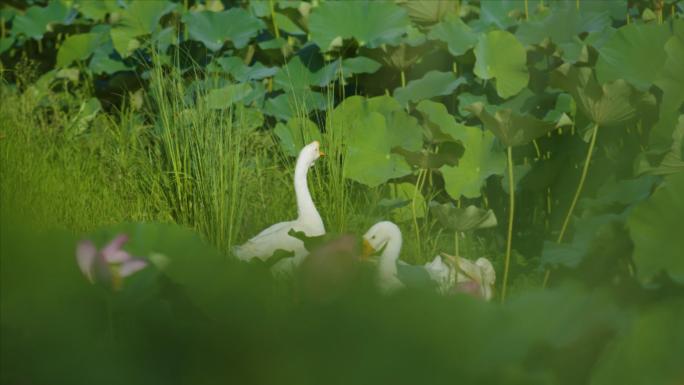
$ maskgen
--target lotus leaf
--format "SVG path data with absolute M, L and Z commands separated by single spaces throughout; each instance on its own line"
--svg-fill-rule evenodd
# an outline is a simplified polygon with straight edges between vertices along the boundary
M 97 1 L 87 0 L 81 0 L 76 4 L 78 11 L 84 15 L 87 18 L 98 21 L 99 20 L 104 20 L 107 14 L 121 11 L 118 0 L 101 0 Z
M 495 136 L 488 131 L 483 132 L 477 127 L 463 126 L 465 132 L 462 136 L 462 143 L 466 149 L 464 155 L 459 161 L 459 165 L 455 167 L 449 166 L 443 166 L 440 170 L 445 180 L 445 187 L 448 194 L 456 200 L 462 196 L 468 198 L 475 198 L 481 195 L 480 189 L 487 178 L 492 175 L 502 175 L 505 165 L 505 157 L 503 153 L 494 149 Z
M 329 51 L 335 46 L 341 43 L 341 39 L 353 38 L 357 40 L 359 45 L 373 48 L 385 44 L 396 44 L 401 36 L 405 34 L 409 25 L 409 20 L 406 10 L 396 5 L 392 2 L 380 1 L 358 0 L 360 1 L 330 1 L 324 2 L 313 10 L 309 18 L 309 29 L 312 41 L 320 47 L 322 51 Z
M 433 24 L 438 22 L 443 19 L 448 15 L 456 13 L 457 7 L 457 3 L 451 0 L 402 0 L 400 3 L 407 11 L 410 18 L 421 24 Z
M 582 7 L 580 11 L 576 11 L 574 3 L 570 6 L 565 6 L 553 7 L 547 16 L 540 20 L 532 20 L 521 23 L 516 32 L 516 36 L 524 45 L 538 44 L 542 42 L 546 39 L 550 39 L 554 44 L 558 45 L 575 41 L 580 33 L 601 31 L 612 24 L 608 12 L 595 12 L 587 11 Z
M 121 20 L 111 28 L 110 34 L 115 48 L 122 57 L 127 57 L 136 49 L 141 45 L 137 38 L 144 35 L 152 34 L 160 29 L 159 22 L 162 16 L 177 9 L 177 4 L 166 1 L 137 1 L 130 4 L 126 9 L 121 12 Z
M 633 119 L 636 114 L 636 106 L 643 95 L 635 90 L 623 80 L 619 80 L 601 85 L 597 81 L 592 70 L 586 67 L 575 67 L 565 63 L 552 73 L 551 82 L 553 86 L 561 88 L 573 96 L 580 110 L 595 123 L 603 127 L 621 124 Z
M 527 55 L 525 49 L 519 41 L 510 33 L 506 31 L 492 31 L 481 35 L 475 49 L 476 62 L 474 69 L 474 74 L 483 79 L 496 79 L 496 86 L 497 94 L 503 98 L 507 98 L 516 94 L 522 90 L 528 84 L 529 78 L 529 73 L 526 65 Z
M 289 18 L 285 15 L 281 13 L 275 12 L 274 15 L 275 22 L 278 28 L 284 31 L 289 34 L 294 35 L 303 35 L 306 33 Z
M 188 13 L 183 16 L 183 20 L 187 25 L 190 37 L 201 42 L 209 49 L 213 51 L 219 50 L 226 41 L 231 41 L 236 48 L 241 48 L 247 45 L 250 39 L 256 36 L 260 30 L 264 29 L 265 25 L 263 21 L 255 17 L 245 10 L 240 8 L 232 8 L 222 12 L 217 12 L 205 11 Z
M 74 61 L 85 60 L 99 48 L 104 43 L 109 40 L 109 36 L 107 34 L 97 33 L 83 33 L 69 36 L 62 44 L 59 49 L 57 56 L 57 67 L 64 67 L 69 65 Z
M 449 203 L 435 204 L 431 205 L 430 210 L 437 218 L 441 225 L 452 231 L 463 232 L 471 231 L 479 229 L 488 228 L 497 226 L 497 220 L 495 214 L 491 209 L 487 210 L 471 205 L 464 208 L 458 208 Z
M 222 69 L 232 75 L 235 80 L 239 82 L 244 82 L 252 80 L 259 80 L 265 78 L 274 76 L 278 72 L 278 68 L 274 67 L 265 67 L 262 63 L 257 62 L 251 66 L 246 65 L 241 58 L 234 56 L 227 56 L 216 59 L 217 64 L 221 66 Z
M 665 43 L 670 35 L 666 25 L 632 23 L 618 29 L 600 49 L 596 67 L 596 76 L 600 84 L 621 79 L 627 81 L 638 89 L 647 90 L 655 80 L 666 61 Z M 682 73 L 681 69 L 677 72 Z
M 510 147 L 523 145 L 528 143 L 532 140 L 545 134 L 556 127 L 556 123 L 540 120 L 529 114 L 519 114 L 508 108 L 497 108 L 496 106 L 486 105 L 480 101 L 470 106 L 470 110 L 477 115 L 484 125 L 485 129 L 492 131 L 496 136 L 505 146 Z
M 281 147 L 285 154 L 293 157 L 297 156 L 302 147 L 314 140 L 321 140 L 321 136 L 320 131 L 316 124 L 307 118 L 294 117 L 285 124 L 278 122 L 274 130 L 274 134 L 279 138 Z
M 665 44 L 665 48 L 666 56 L 664 66 L 655 81 L 656 85 L 663 90 L 664 94 L 662 104 L 663 111 L 674 111 L 679 109 L 684 101 L 684 71 L 681 70 L 684 68 L 684 20 L 677 19 L 673 23 L 673 35 L 669 38 Z M 649 73 L 653 72 L 653 68 L 649 68 Z
M 392 219 L 397 222 L 404 222 L 413 220 L 414 216 L 413 207 L 413 202 L 415 197 L 415 218 L 424 218 L 426 211 L 426 203 L 422 193 L 416 190 L 416 185 L 411 183 L 399 183 L 391 185 L 390 192 L 391 201 L 398 202 L 392 210 Z
M 344 100 L 341 104 L 336 107 L 328 123 L 330 130 L 341 130 L 347 141 L 346 159 L 344 172 L 346 177 L 367 185 L 374 187 L 390 179 L 406 175 L 411 172 L 411 168 L 403 157 L 392 150 L 398 148 L 416 151 L 422 147 L 422 135 L 416 119 L 404 112 L 396 100 L 388 96 L 384 96 L 367 99 L 359 96 L 354 96 Z
M 46 7 L 34 6 L 29 7 L 23 15 L 19 14 L 14 17 L 12 31 L 13 35 L 24 35 L 32 39 L 38 40 L 42 39 L 44 33 L 49 31 L 52 23 L 64 23 L 69 13 L 69 9 L 60 1 L 50 1 Z
M 410 101 L 415 102 L 437 96 L 450 94 L 460 85 L 464 84 L 467 81 L 463 78 L 459 78 L 452 72 L 429 71 L 420 79 L 409 81 L 406 87 L 400 87 L 394 90 L 394 96 L 400 103 L 405 104 Z
M 634 259 L 637 269 L 637 275 L 642 282 L 649 283 L 664 271 L 672 280 L 680 284 L 684 283 L 684 259 L 681 254 L 684 249 L 684 239 L 681 235 L 681 229 L 682 213 L 684 213 L 684 173 L 680 172 L 667 177 L 664 184 L 648 199 L 638 204 L 631 213 L 627 223 L 634 245 Z
M 450 20 L 445 20 L 433 27 L 427 37 L 432 40 L 439 40 L 447 44 L 448 49 L 451 54 L 455 56 L 459 56 L 464 54 L 469 50 L 473 48 L 478 41 L 478 35 L 472 31 L 470 27 L 464 23 L 459 19 L 454 19 Z
M 684 355 L 684 330 L 681 326 L 684 322 L 684 302 L 679 298 L 673 298 L 642 310 L 629 325 L 621 337 L 608 346 L 597 361 L 589 383 L 593 385 L 604 385 L 626 383 L 638 385 L 659 384 L 673 384 L 679 382 L 684 374 L 681 364 L 681 359 Z
M 249 95 L 253 88 L 247 83 L 241 83 L 239 84 L 230 84 L 222 88 L 210 90 L 207 95 L 207 104 L 209 108 L 216 109 L 223 109 L 227 108 L 233 104 L 243 100 Z

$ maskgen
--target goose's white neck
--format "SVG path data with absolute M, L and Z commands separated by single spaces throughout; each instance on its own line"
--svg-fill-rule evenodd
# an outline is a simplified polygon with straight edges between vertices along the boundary
M 397 263 L 400 254 L 402 243 L 402 237 L 400 232 L 390 236 L 386 245 L 379 259 L 379 273 L 382 281 L 393 280 L 397 280 Z
M 294 177 L 294 185 L 298 211 L 298 220 L 305 220 L 313 225 L 323 227 L 323 222 L 314 204 L 308 187 L 307 178 L 308 171 L 310 167 L 310 162 L 304 157 L 300 156 L 297 160 Z

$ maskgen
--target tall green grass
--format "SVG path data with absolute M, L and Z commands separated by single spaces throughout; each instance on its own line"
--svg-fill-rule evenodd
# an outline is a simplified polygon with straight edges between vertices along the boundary
M 83 104 L 90 96 L 85 89 L 75 89 L 70 93 L 4 84 L 0 85 L 2 130 L 0 144 L 3 207 L 10 207 L 47 227 L 59 227 L 77 231 L 87 231 L 102 225 L 127 221 L 177 222 L 197 230 L 224 252 L 274 223 L 293 219 L 297 213 L 292 180 L 295 159 L 284 154 L 270 129 L 253 123 L 253 107 L 234 105 L 226 109 L 213 109 L 206 99 L 211 87 L 197 87 L 196 78 L 210 85 L 221 80 L 214 75 L 192 71 L 186 74 L 153 65 L 149 68 L 150 83 L 142 106 L 126 102 L 120 109 L 100 114 L 80 132 L 72 133 L 69 129 Z M 390 218 L 389 212 L 378 203 L 388 196 L 389 187 L 368 188 L 345 178 L 345 139 L 342 134 L 344 123 L 333 116 L 335 95 L 331 87 L 327 91 L 327 109 L 310 117 L 304 101 L 294 99 L 297 116 L 311 118 L 322 128 L 322 147 L 327 156 L 319 160 L 309 173 L 311 192 L 329 233 L 351 232 L 361 234 L 376 221 Z M 432 222 L 419 220 L 419 234 L 415 232 L 412 223 L 401 224 L 405 237 L 404 258 L 419 263 L 435 254 L 441 242 Z

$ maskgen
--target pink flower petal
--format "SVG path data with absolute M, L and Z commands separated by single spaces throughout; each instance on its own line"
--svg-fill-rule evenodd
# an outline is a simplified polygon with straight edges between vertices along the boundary
M 123 263 L 120 267 L 119 273 L 121 277 L 126 277 L 131 275 L 138 271 L 142 270 L 144 268 L 148 265 L 147 261 L 140 259 L 132 259 Z
M 107 245 L 101 250 L 102 255 L 108 260 L 110 255 L 116 253 L 114 252 L 120 251 L 121 247 L 128 241 L 128 236 L 125 234 L 120 234 L 115 238 Z
M 121 250 L 117 250 L 106 254 L 103 252 L 103 256 L 108 263 L 114 263 L 116 264 L 120 263 L 124 263 L 132 259 L 132 257 L 128 252 Z
M 91 283 L 94 282 L 93 271 L 93 267 L 97 253 L 97 249 L 92 241 L 88 240 L 84 240 L 78 243 L 76 253 L 76 257 L 79 268 L 81 271 Z

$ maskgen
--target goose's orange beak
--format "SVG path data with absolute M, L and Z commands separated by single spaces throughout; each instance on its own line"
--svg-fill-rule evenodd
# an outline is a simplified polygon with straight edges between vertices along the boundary
M 365 239 L 364 239 L 362 244 L 361 259 L 365 260 L 369 258 L 372 254 L 376 252 L 376 251 L 370 243 Z
M 319 150 L 319 156 L 322 157 L 326 156 L 326 154 L 321 150 Z

